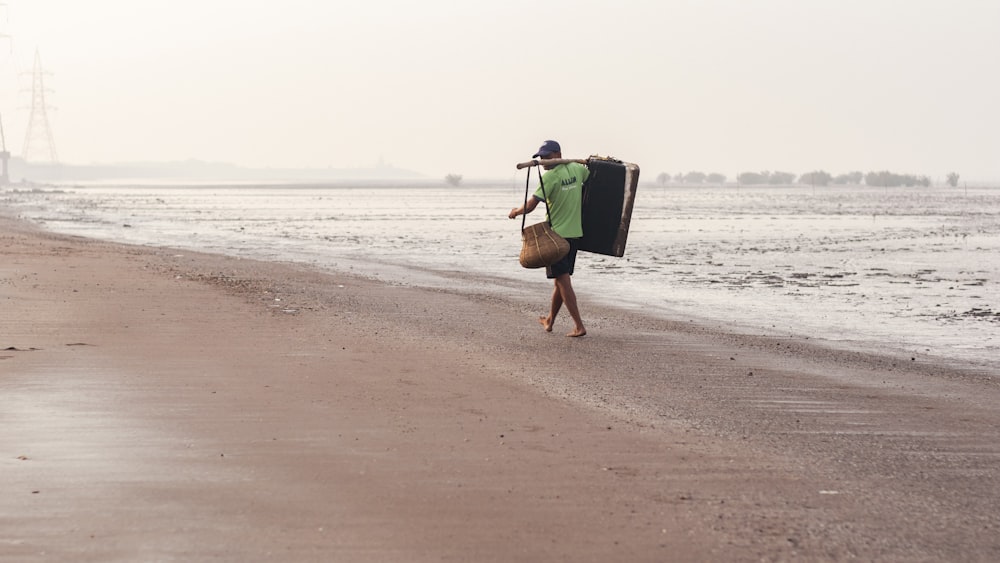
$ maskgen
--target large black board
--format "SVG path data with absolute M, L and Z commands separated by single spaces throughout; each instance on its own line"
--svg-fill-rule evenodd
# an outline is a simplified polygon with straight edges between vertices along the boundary
M 590 174 L 583 188 L 582 219 L 584 233 L 579 246 L 580 250 L 606 255 L 620 257 L 624 254 L 639 174 L 639 169 L 637 165 L 611 159 L 591 158 L 588 163 Z

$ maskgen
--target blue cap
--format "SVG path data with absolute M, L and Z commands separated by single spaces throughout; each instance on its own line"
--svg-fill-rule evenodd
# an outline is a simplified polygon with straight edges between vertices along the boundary
M 546 140 L 543 144 L 533 156 L 532 158 L 542 157 L 543 158 L 548 158 L 552 154 L 557 152 L 561 152 L 561 148 L 558 142 L 551 140 Z

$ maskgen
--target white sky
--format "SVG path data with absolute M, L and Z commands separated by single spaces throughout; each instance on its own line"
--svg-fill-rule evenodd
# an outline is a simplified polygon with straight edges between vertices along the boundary
M 648 180 L 660 172 L 719 171 L 733 178 L 740 170 L 826 171 L 882 170 L 942 177 L 953 169 L 969 180 L 1000 180 L 1000 0 L 623 0 L 611 1 L 277 0 L 5 0 L 0 7 L 0 31 L 13 37 L 10 49 L 0 42 L 0 105 L 8 150 L 21 154 L 29 112 L 32 58 L 37 47 L 45 67 L 52 128 L 61 161 L 74 164 L 199 159 L 259 167 L 364 167 L 380 160 L 437 177 L 453 171 L 471 178 L 507 178 L 548 137 L 561 141 L 566 157 L 608 154 L 639 164 Z

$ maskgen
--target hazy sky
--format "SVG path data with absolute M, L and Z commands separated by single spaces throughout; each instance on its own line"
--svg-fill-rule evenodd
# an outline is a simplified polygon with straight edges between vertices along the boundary
M 741 170 L 830 171 L 885 169 L 940 178 L 953 169 L 969 180 L 1000 180 L 1000 0 L 648 0 L 587 1 L 301 0 L 5 0 L 0 7 L 0 30 L 12 37 L 10 48 L 0 42 L 0 105 L 8 150 L 21 155 L 29 113 L 32 58 L 37 47 L 46 71 L 51 124 L 60 161 L 73 164 L 198 159 L 259 167 L 363 167 L 383 161 L 435 177 L 451 172 L 471 177 L 506 178 L 547 138 L 559 139 L 568 158 L 606 153 L 639 164 L 648 180 L 660 172 L 719 171 L 732 177 Z

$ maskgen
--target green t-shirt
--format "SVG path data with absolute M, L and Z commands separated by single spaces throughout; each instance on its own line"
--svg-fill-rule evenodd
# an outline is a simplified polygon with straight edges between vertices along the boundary
M 582 221 L 582 187 L 589 175 L 589 170 L 585 165 L 574 162 L 558 165 L 554 168 L 545 172 L 542 178 L 548 202 L 549 219 L 555 232 L 565 238 L 579 238 L 583 236 Z M 539 200 L 543 199 L 541 185 L 534 194 Z

